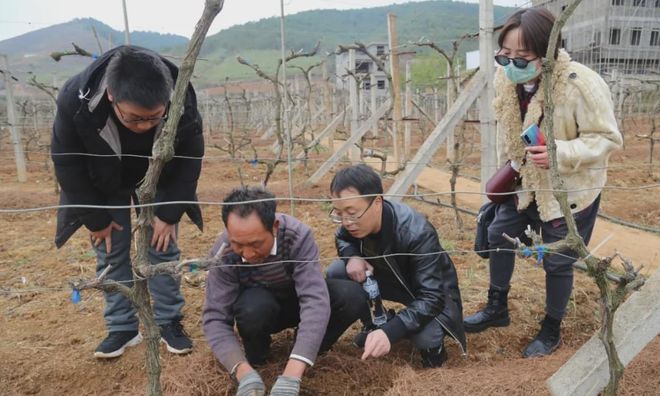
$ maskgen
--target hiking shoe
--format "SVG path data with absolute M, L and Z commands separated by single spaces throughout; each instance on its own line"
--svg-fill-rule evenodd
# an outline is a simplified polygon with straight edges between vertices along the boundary
M 129 347 L 137 345 L 142 341 L 142 335 L 137 331 L 116 331 L 114 332 L 109 332 L 108 336 L 101 342 L 94 352 L 94 357 L 102 359 L 120 357 L 124 352 L 126 347 Z
M 422 364 L 424 368 L 437 368 L 442 366 L 448 359 L 448 355 L 446 350 L 443 344 L 438 347 L 420 350 L 421 355 L 422 359 Z
M 175 354 L 186 354 L 192 352 L 192 342 L 188 335 L 183 328 L 182 324 L 178 320 L 168 324 L 160 326 L 161 341 L 165 343 L 168 351 Z
M 556 319 L 546 315 L 542 323 L 541 329 L 536 337 L 525 349 L 523 353 L 523 358 L 540 357 L 549 355 L 557 349 L 561 341 L 560 332 L 560 328 L 561 320 Z

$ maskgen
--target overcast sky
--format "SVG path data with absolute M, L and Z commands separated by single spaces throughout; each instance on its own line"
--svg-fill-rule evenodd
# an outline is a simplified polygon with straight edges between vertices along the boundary
M 66 22 L 78 17 L 91 17 L 101 21 L 118 30 L 123 30 L 122 0 L 0 0 L 0 41 L 55 24 Z M 204 0 L 126 0 L 129 18 L 129 30 L 155 31 L 161 33 L 172 33 L 190 37 L 203 9 Z M 209 33 L 213 34 L 230 26 L 273 16 L 280 15 L 280 0 L 225 0 L 224 8 L 216 18 Z M 285 15 L 313 9 L 344 9 L 372 7 L 411 2 L 415 0 L 285 0 Z M 516 6 L 530 3 L 524 0 L 493 0 L 496 5 Z M 464 0 L 467 2 L 478 3 L 478 0 Z

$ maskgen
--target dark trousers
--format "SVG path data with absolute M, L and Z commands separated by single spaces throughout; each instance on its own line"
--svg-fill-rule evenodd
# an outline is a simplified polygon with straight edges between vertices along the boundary
M 514 238 L 523 235 L 528 225 L 541 234 L 544 243 L 551 243 L 565 238 L 567 231 L 566 221 L 562 218 L 544 222 L 540 219 L 537 206 L 535 202 L 522 212 L 518 212 L 513 198 L 498 206 L 495 217 L 488 230 L 488 240 L 491 249 L 513 249 L 513 245 L 501 236 L 503 232 Z M 577 254 L 573 251 L 567 251 L 560 254 L 545 254 L 543 258 L 543 267 L 546 273 L 546 305 L 545 310 L 548 315 L 559 320 L 563 318 L 572 291 L 573 281 L 573 264 L 577 258 Z M 491 251 L 489 260 L 490 272 L 490 285 L 496 289 L 505 289 L 509 287 L 514 268 L 515 253 L 511 251 Z M 587 208 L 574 214 L 579 234 L 587 245 L 589 242 L 596 219 L 600 200 L 600 196 Z
M 353 304 L 365 307 L 360 317 L 363 323 L 368 325 L 371 324 L 367 295 L 360 284 L 348 278 L 344 261 L 339 259 L 332 262 L 325 273 L 328 280 L 333 279 L 345 280 L 359 286 L 360 293 L 356 293 L 350 297 Z M 418 331 L 408 335 L 408 337 L 418 349 L 423 350 L 437 348 L 443 344 L 445 333 L 438 319 L 434 318 Z M 406 305 L 410 304 L 413 299 L 403 288 L 404 287 L 389 277 L 380 276 L 375 272 L 374 277 L 379 284 L 379 289 L 383 300 L 392 301 Z
M 266 362 L 270 349 L 271 341 L 271 335 L 289 328 L 296 328 L 300 321 L 300 310 L 299 301 L 295 292 L 286 297 L 279 297 L 267 289 L 255 287 L 246 289 L 241 293 L 233 306 L 236 324 L 245 350 L 246 356 L 250 364 L 258 365 Z M 351 324 L 364 315 L 364 307 L 354 303 L 353 298 L 363 292 L 362 288 L 354 282 L 344 280 L 326 279 L 330 298 L 331 316 L 319 352 L 325 352 L 330 348 Z

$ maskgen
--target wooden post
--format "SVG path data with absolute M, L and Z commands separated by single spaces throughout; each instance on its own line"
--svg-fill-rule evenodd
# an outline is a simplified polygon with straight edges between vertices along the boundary
M 336 116 L 307 146 L 310 150 L 323 141 L 323 139 L 332 138 L 333 135 L 336 128 L 339 124 L 344 116 L 344 111 Z M 296 160 L 292 165 L 295 169 L 302 161 L 305 157 L 305 152 L 303 151 L 296 156 Z M 333 144 L 332 139 L 329 143 Z
M 485 186 L 490 177 L 495 173 L 497 165 L 496 150 L 496 132 L 494 112 L 492 106 L 495 94 L 494 95 L 493 77 L 494 79 L 493 42 L 494 19 L 493 12 L 493 0 L 480 0 L 479 22 L 480 28 L 479 42 L 480 52 L 480 71 L 484 73 L 486 80 L 486 85 L 479 100 L 480 128 L 481 152 L 481 170 L 480 174 L 481 186 L 481 191 L 485 193 Z M 483 194 L 481 202 L 487 202 L 487 197 Z
M 359 122 L 358 120 L 359 116 L 358 93 L 358 83 L 357 79 L 352 77 L 355 76 L 356 58 L 356 54 L 354 49 L 349 50 L 349 51 L 349 68 L 352 74 L 354 75 L 349 77 L 349 96 L 351 112 L 350 123 L 351 137 L 355 134 L 359 127 Z M 360 161 L 360 154 L 357 147 L 351 147 L 349 151 L 349 159 L 353 162 Z
M 418 150 L 412 160 L 399 175 L 386 194 L 390 199 L 399 201 L 403 198 L 394 195 L 398 195 L 405 194 L 410 186 L 414 183 L 417 177 L 431 159 L 433 155 L 442 143 L 446 140 L 448 133 L 454 129 L 485 87 L 486 78 L 480 70 L 471 80 L 466 89 L 462 91 L 447 113 Z
M 19 182 L 27 182 L 27 177 L 26 162 L 18 126 L 18 121 L 15 113 L 13 91 L 12 77 L 9 68 L 9 64 L 7 55 L 0 55 L 3 60 L 3 73 L 5 84 L 7 107 L 7 112 L 9 127 L 14 147 L 15 158 L 17 173 L 17 178 Z
M 405 117 L 409 120 L 404 122 L 404 156 L 405 160 L 410 159 L 411 141 L 411 129 L 410 118 L 412 118 L 412 104 L 411 69 L 411 62 L 407 60 L 405 67 L 405 94 L 404 111 Z
M 343 155 L 348 152 L 350 148 L 354 147 L 357 142 L 371 129 L 373 123 L 377 123 L 380 118 L 384 117 L 386 113 L 390 108 L 391 102 L 388 100 L 382 105 L 378 109 L 346 142 L 334 152 L 332 156 L 319 167 L 315 173 L 311 175 L 305 183 L 307 187 L 314 185 L 340 160 Z
M 390 53 L 390 71 L 392 78 L 392 86 L 389 88 L 392 90 L 393 120 L 393 143 L 394 155 L 397 166 L 402 165 L 405 159 L 400 150 L 400 141 L 402 110 L 401 106 L 400 77 L 398 42 L 396 26 L 396 15 L 393 13 L 388 13 L 388 41 Z
M 370 77 L 371 111 L 372 116 L 376 110 L 377 102 L 377 80 L 373 71 Z M 378 123 L 375 123 L 372 128 L 372 136 L 377 137 L 379 133 Z

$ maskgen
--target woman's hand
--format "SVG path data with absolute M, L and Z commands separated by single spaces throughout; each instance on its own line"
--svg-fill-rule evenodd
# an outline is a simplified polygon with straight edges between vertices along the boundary
M 529 146 L 524 148 L 528 154 L 526 158 L 533 163 L 537 167 L 544 169 L 549 169 L 549 158 L 547 150 L 547 146 L 543 145 L 541 146 Z

